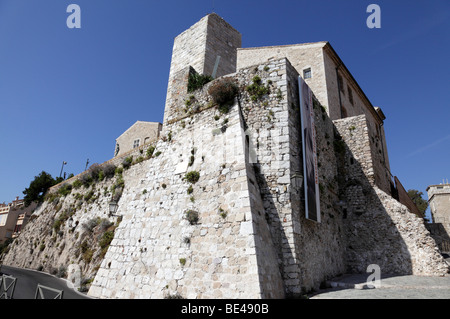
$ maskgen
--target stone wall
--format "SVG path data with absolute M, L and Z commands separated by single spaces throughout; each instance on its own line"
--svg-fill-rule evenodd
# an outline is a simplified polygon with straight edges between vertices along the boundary
M 283 285 L 276 261 L 276 252 L 269 236 L 267 223 L 261 208 L 258 189 L 245 161 L 245 141 L 238 106 L 234 105 L 228 114 L 221 114 L 216 107 L 208 107 L 207 87 L 184 97 L 189 100 L 193 94 L 196 102 L 192 107 L 196 112 L 181 112 L 178 118 L 167 125 L 166 132 L 171 132 L 170 140 L 157 142 L 156 148 L 162 152 L 157 158 L 132 166 L 125 177 L 125 189 L 119 204 L 119 213 L 124 216 L 90 291 L 90 295 L 103 298 L 160 298 L 175 295 L 191 298 L 251 298 L 266 297 L 275 298 L 284 296 Z M 183 179 L 187 171 L 199 171 L 200 180 L 192 185 L 192 192 L 187 194 L 191 184 Z M 192 226 L 185 216 L 189 210 L 198 212 L 198 222 Z
M 336 128 L 336 138 L 335 145 L 339 168 L 339 182 L 340 196 L 344 213 L 343 217 L 346 235 L 346 263 L 348 272 L 364 272 L 369 264 L 378 264 L 383 274 L 445 275 L 448 271 L 448 266 L 443 259 L 434 241 L 425 227 L 423 220 L 408 210 L 408 208 L 393 198 L 378 185 L 376 167 L 373 163 L 377 158 L 377 153 L 372 150 L 373 143 L 365 115 L 333 121 Z
M 298 89 L 298 73 L 286 58 L 269 60 L 265 63 L 244 69 L 239 71 L 240 78 L 247 79 L 243 86 L 251 84 L 254 76 L 260 77 L 265 85 L 269 84 L 271 95 L 255 102 L 247 95 L 242 95 L 243 113 L 256 154 L 254 166 L 256 170 L 266 215 L 269 222 L 272 237 L 278 253 L 279 266 L 284 279 L 286 294 L 294 296 L 318 287 L 322 281 L 344 271 L 344 267 L 341 232 L 339 218 L 331 204 L 337 197 L 331 193 L 321 195 L 322 216 L 323 222 L 319 224 L 305 219 L 303 190 L 302 179 L 302 162 Z M 328 147 L 325 136 L 332 136 L 332 124 L 321 108 L 317 106 L 316 110 L 319 152 L 320 156 L 320 184 L 336 188 L 332 181 L 336 173 L 334 154 Z

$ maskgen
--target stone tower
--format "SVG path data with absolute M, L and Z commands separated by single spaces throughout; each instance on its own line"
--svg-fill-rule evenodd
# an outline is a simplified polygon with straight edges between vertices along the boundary
M 212 75 L 217 61 L 218 61 L 217 69 L 215 74 L 215 78 L 228 74 L 236 72 L 237 48 L 241 48 L 241 34 L 230 25 L 222 18 L 216 14 L 212 13 L 204 17 L 199 21 L 176 37 L 174 43 L 169 78 L 164 118 L 164 126 L 170 118 L 170 110 L 174 108 L 179 104 L 178 98 L 187 92 L 187 81 L 189 74 L 193 70 L 199 74 Z
M 446 252 L 450 252 L 450 184 L 431 185 L 427 187 L 428 199 L 432 217 L 432 223 L 427 224 L 427 227 L 438 245 L 441 251 Z
M 431 213 L 434 223 L 450 223 L 450 184 L 442 184 L 438 185 L 430 185 L 427 189 L 428 196 Z

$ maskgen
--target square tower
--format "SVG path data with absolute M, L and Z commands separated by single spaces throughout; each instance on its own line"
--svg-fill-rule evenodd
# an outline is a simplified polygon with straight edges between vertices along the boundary
M 212 75 L 217 61 L 219 61 L 215 75 L 217 77 L 236 72 L 237 48 L 241 48 L 241 34 L 236 30 L 222 18 L 216 14 L 212 13 L 204 17 L 199 21 L 176 37 L 174 41 L 167 94 L 164 118 L 164 125 L 170 117 L 170 110 L 178 105 L 178 95 L 187 93 L 187 82 L 190 70 L 194 69 L 197 73 L 207 75 Z
M 427 187 L 426 192 L 427 190 L 429 200 L 428 200 L 434 224 L 435 223 L 450 224 L 450 184 L 440 184 L 438 185 L 431 185 Z

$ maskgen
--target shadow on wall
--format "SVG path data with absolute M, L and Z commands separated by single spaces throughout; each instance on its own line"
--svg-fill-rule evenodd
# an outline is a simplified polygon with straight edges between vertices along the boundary
M 279 267 L 287 297 L 295 297 L 319 287 L 324 281 L 344 273 L 367 273 L 368 266 L 372 264 L 378 265 L 383 275 L 392 274 L 404 275 L 413 273 L 412 257 L 402 235 L 411 231 L 406 225 L 411 214 L 405 214 L 406 208 L 389 195 L 378 189 L 366 175 L 367 168 L 355 158 L 361 158 L 359 146 L 366 126 L 365 117 L 345 139 L 338 132 L 347 129 L 352 120 L 342 122 L 340 130 L 321 110 L 316 108 L 317 142 L 320 158 L 319 178 L 321 185 L 321 223 L 316 223 L 306 219 L 304 213 L 303 186 L 297 196 L 287 189 L 283 195 L 272 176 L 264 171 L 264 163 L 257 162 L 253 166 L 263 202 L 265 214 L 271 233 L 272 240 L 278 254 Z M 288 210 L 279 199 L 286 195 L 291 197 Z M 292 218 L 291 228 L 285 227 Z M 333 129 L 335 133 L 334 142 L 332 134 Z M 340 201 L 343 205 L 334 205 Z
M 426 223 L 426 228 L 430 231 L 431 235 L 436 242 L 439 248 L 442 253 L 446 253 L 448 256 L 450 253 L 450 237 L 446 229 L 442 223 Z
M 342 216 L 345 227 L 346 247 L 346 264 L 348 273 L 365 273 L 367 268 L 371 264 L 377 264 L 383 274 L 400 274 L 405 275 L 413 272 L 410 252 L 395 222 L 391 217 L 391 214 L 402 214 L 396 211 L 395 199 L 386 194 L 386 199 L 393 201 L 389 213 L 376 191 L 377 187 L 368 179 L 365 173 L 369 168 L 364 166 L 355 158 L 364 158 L 364 143 L 359 142 L 364 133 L 364 121 L 353 121 L 350 117 L 349 121 L 336 122 L 339 128 L 335 126 L 334 147 L 338 165 L 339 198 L 343 201 L 342 210 Z

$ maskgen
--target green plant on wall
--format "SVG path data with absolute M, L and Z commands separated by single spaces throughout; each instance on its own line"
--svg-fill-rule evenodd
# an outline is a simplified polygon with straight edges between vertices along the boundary
M 270 92 L 269 87 L 262 84 L 262 79 L 258 76 L 254 76 L 252 80 L 253 84 L 246 86 L 246 90 L 250 95 L 252 101 L 256 101 L 260 99 L 265 95 L 269 94 Z
M 198 223 L 199 219 L 199 215 L 197 211 L 191 210 L 189 210 L 185 212 L 186 219 L 189 221 L 190 225 L 196 225 Z
M 213 80 L 213 78 L 212 77 L 208 75 L 204 75 L 196 73 L 191 73 L 189 74 L 188 83 L 188 92 L 192 92 L 197 90 L 203 87 L 204 85 Z
M 209 89 L 208 92 L 211 96 L 215 104 L 217 104 L 221 113 L 226 113 L 229 111 L 229 107 L 233 104 L 234 100 L 238 93 L 238 88 L 234 80 L 230 78 L 218 79 Z
M 197 171 L 191 171 L 186 173 L 184 179 L 189 182 L 193 184 L 194 184 L 198 181 L 200 177 L 200 173 Z

